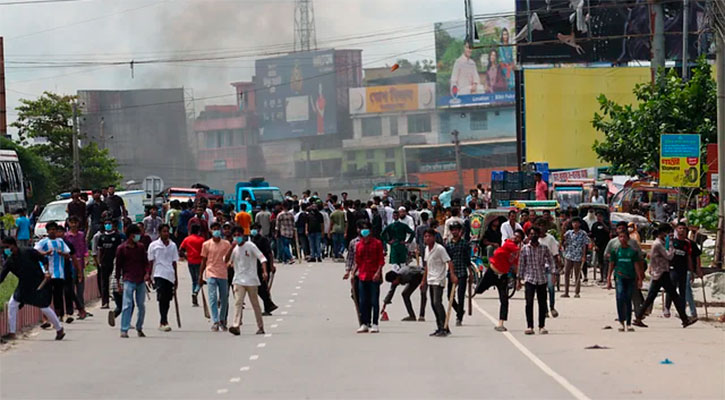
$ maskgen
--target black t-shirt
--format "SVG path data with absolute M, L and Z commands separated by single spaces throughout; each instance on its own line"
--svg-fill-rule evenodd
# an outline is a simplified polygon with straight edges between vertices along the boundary
M 591 233 L 594 239 L 595 244 L 601 249 L 604 250 L 610 238 L 609 227 L 605 224 L 597 221 L 593 224 L 591 229 Z
M 308 214 L 308 233 L 321 233 L 324 220 L 324 218 L 319 211 L 315 211 Z
M 102 214 L 108 209 L 107 205 L 99 200 L 87 206 L 87 213 L 91 219 L 91 223 L 95 225 L 100 225 L 102 222 Z
M 109 196 L 106 200 L 106 204 L 112 214 L 112 218 L 118 218 L 122 216 L 122 208 L 124 205 L 123 199 L 119 196 L 114 194 L 115 195 Z
M 687 272 L 688 268 L 688 258 L 692 256 L 692 249 L 691 242 L 687 239 L 682 240 L 680 239 L 674 239 L 669 243 L 674 247 L 675 251 L 675 255 L 671 262 L 671 267 L 679 272 Z
M 484 239 L 492 243 L 496 243 L 499 245 L 503 244 L 502 243 L 502 234 L 500 230 L 497 231 L 490 228 L 485 231 L 484 235 Z
M 304 234 L 305 230 L 305 226 L 307 225 L 308 221 L 308 214 L 307 212 L 303 212 L 299 214 L 297 218 L 296 227 L 298 231 L 298 233 Z
M 98 239 L 98 247 L 100 252 L 101 258 L 101 262 L 105 265 L 112 265 L 116 255 L 116 251 L 117 247 L 121 244 L 123 240 L 120 234 L 114 231 L 113 233 L 107 233 L 105 232 L 100 235 Z

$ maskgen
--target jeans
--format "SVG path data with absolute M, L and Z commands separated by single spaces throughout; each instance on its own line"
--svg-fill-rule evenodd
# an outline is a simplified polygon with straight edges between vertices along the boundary
M 377 325 L 380 311 L 379 308 L 380 283 L 373 281 L 364 281 L 360 280 L 358 292 L 359 300 L 359 305 L 361 317 L 361 324 L 368 326 L 370 326 L 372 316 L 372 324 Z
M 192 294 L 194 295 L 198 294 L 199 290 L 200 290 L 199 281 L 199 276 L 200 264 L 195 264 L 189 263 L 188 268 L 190 275 L 192 283 Z
M 498 275 L 493 269 L 489 268 L 486 271 L 476 287 L 475 293 L 480 294 L 484 292 L 492 286 L 496 286 L 499 296 L 500 306 L 499 319 L 503 321 L 507 320 L 509 302 L 508 295 L 508 275 L 506 274 Z
M 283 262 L 287 262 L 293 259 L 290 249 L 290 244 L 292 239 L 280 235 L 278 242 L 280 249 L 281 259 Z
M 461 276 L 457 276 L 458 280 L 458 284 L 456 288 L 457 293 L 454 298 L 452 307 L 456 312 L 456 317 L 457 321 L 462 321 L 464 314 L 464 306 L 465 302 L 467 285 L 466 284 L 468 278 L 468 274 Z M 452 283 L 449 279 L 447 290 L 449 297 L 452 289 Z
M 689 307 L 690 312 L 690 316 L 697 317 L 697 312 L 693 294 L 691 276 L 692 278 L 692 272 L 688 271 L 687 273 L 686 286 L 686 302 Z
M 556 275 L 549 272 L 546 273 L 547 279 L 547 289 L 549 297 L 549 308 L 551 309 L 555 309 L 555 287 Z
M 533 329 L 533 319 L 534 295 L 536 295 L 538 306 L 538 327 L 544 329 L 547 310 L 546 291 L 547 293 L 547 284 L 537 285 L 527 282 L 525 284 L 525 299 L 526 303 L 525 308 L 526 319 L 528 328 Z
M 159 277 L 155 277 L 154 279 L 159 307 L 160 319 L 160 325 L 168 325 L 168 312 L 170 307 L 170 303 L 173 298 L 174 285 L 175 284 L 165 279 Z
M 565 295 L 568 296 L 569 294 L 570 278 L 573 271 L 575 279 L 575 294 L 580 294 L 581 276 L 581 272 L 583 264 L 586 264 L 579 261 L 573 261 L 565 258 Z
M 299 233 L 298 231 L 298 235 L 299 247 L 298 251 L 301 257 L 303 252 L 305 257 L 306 256 L 310 256 L 310 245 L 308 240 L 308 236 L 304 233 Z
M 309 240 L 310 254 L 311 258 L 316 259 L 321 258 L 321 233 L 317 232 L 310 232 L 308 235 Z
M 333 253 L 335 258 L 341 258 L 344 251 L 344 234 L 340 233 L 333 233 L 332 235 L 333 247 Z
M 433 312 L 436 318 L 437 330 L 441 331 L 445 329 L 445 325 L 446 313 L 442 303 L 442 300 L 444 288 L 443 286 L 433 285 L 429 285 L 430 290 L 431 304 Z
M 664 288 L 665 292 L 674 302 L 677 311 L 683 323 L 687 321 L 684 299 L 678 295 L 668 273 L 663 273 L 659 279 L 651 281 L 647 297 L 643 304 L 637 309 L 636 318 L 639 319 L 643 319 L 646 311 L 654 302 L 659 293 L 660 288 Z
M 688 276 L 686 271 L 674 269 L 669 270 L 671 280 L 674 286 L 677 290 L 679 297 L 686 301 L 687 297 L 686 298 Z M 671 307 L 672 302 L 672 298 L 668 295 L 666 295 L 665 300 L 665 308 L 669 311 Z
M 226 279 L 213 278 L 209 278 L 207 282 L 208 286 L 208 293 L 212 319 L 212 323 L 218 324 L 220 321 L 219 315 L 227 315 L 228 307 L 228 285 Z M 218 302 L 220 303 L 221 309 L 218 308 L 217 303 Z
M 616 300 L 619 323 L 626 323 L 627 326 L 631 325 L 632 303 L 632 298 L 635 287 L 635 279 L 616 277 Z
M 134 295 L 135 297 L 135 303 L 138 310 L 137 321 L 135 326 L 136 330 L 140 331 L 143 329 L 143 325 L 145 314 L 145 305 L 146 287 L 145 282 L 136 283 L 128 281 L 124 281 L 123 286 L 123 298 L 121 326 L 121 332 L 127 332 L 130 328 L 131 320 L 134 307 Z

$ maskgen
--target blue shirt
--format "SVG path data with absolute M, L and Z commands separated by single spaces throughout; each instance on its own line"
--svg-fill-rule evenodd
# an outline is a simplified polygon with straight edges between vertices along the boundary
M 70 254 L 70 249 L 62 238 L 51 239 L 47 237 L 35 244 L 35 249 L 39 251 L 46 252 L 52 249 L 52 253 L 47 255 L 49 272 L 51 273 L 51 278 L 56 279 L 65 279 L 65 270 L 64 272 L 65 260 L 63 254 Z
M 26 216 L 22 216 L 16 219 L 15 224 L 17 228 L 17 240 L 30 240 L 30 220 Z

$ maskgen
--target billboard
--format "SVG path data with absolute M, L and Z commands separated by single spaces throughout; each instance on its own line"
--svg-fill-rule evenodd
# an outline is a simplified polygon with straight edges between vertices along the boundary
M 524 69 L 525 91 L 525 158 L 527 162 L 548 162 L 551 169 L 573 169 L 604 166 L 592 148 L 595 139 L 604 141 L 604 135 L 594 129 L 591 123 L 594 113 L 601 111 L 597 99 L 600 94 L 620 104 L 634 104 L 638 102 L 632 91 L 635 84 L 649 82 L 651 78 L 651 70 L 645 67 L 611 67 L 607 68 L 570 68 Z
M 360 88 L 350 88 L 350 114 L 377 113 L 411 111 L 435 108 L 435 83 L 420 83 L 418 84 L 408 84 L 381 86 L 376 86 Z
M 648 1 L 594 0 L 516 0 L 516 42 L 519 46 L 519 63 L 562 63 L 571 62 L 580 63 L 603 62 L 621 63 L 637 60 L 651 60 L 651 12 Z M 702 0 L 690 0 L 689 13 L 689 60 L 695 60 L 699 54 L 714 54 L 712 35 L 707 29 L 706 2 Z M 682 60 L 682 37 L 683 1 L 663 1 L 665 21 L 665 36 L 666 58 L 670 60 Z
M 257 60 L 255 65 L 256 71 L 256 93 L 258 111 L 260 116 L 260 140 L 267 141 L 337 133 L 337 107 L 336 72 L 334 50 L 317 51 L 296 53 L 279 57 Z
M 479 39 L 472 50 L 465 42 L 465 22 L 461 21 L 439 23 L 435 24 L 436 59 L 437 73 L 437 105 L 444 108 L 453 107 L 510 105 L 515 104 L 515 80 L 514 73 L 516 62 L 515 49 L 513 45 L 514 17 L 498 17 L 476 22 Z
M 659 185 L 663 187 L 700 187 L 700 134 L 661 134 L 660 161 L 660 178 Z

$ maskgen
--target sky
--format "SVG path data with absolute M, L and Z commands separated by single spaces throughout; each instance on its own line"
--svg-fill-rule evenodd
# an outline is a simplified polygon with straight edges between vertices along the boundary
M 250 80 L 254 72 L 254 59 L 273 53 L 292 50 L 294 38 L 294 0 L 83 0 L 46 4 L 2 5 L 12 0 L 0 0 L 0 34 L 5 40 L 6 77 L 8 124 L 15 120 L 19 99 L 37 97 L 44 91 L 72 94 L 82 89 L 128 89 L 185 87 L 197 100 L 194 105 L 197 113 L 207 104 L 233 104 L 235 100 L 230 82 Z M 354 48 L 363 50 L 363 67 L 391 65 L 399 58 L 435 60 L 433 23 L 464 18 L 464 0 L 313 0 L 318 48 Z M 475 14 L 513 11 L 514 0 L 473 0 Z M 221 57 L 225 60 L 135 65 L 132 73 L 129 62 L 133 61 Z M 15 65 L 19 62 L 66 62 L 71 60 L 79 64 L 73 67 L 56 67 L 28 68 L 27 64 Z M 96 65 L 100 61 L 116 62 L 120 65 Z

